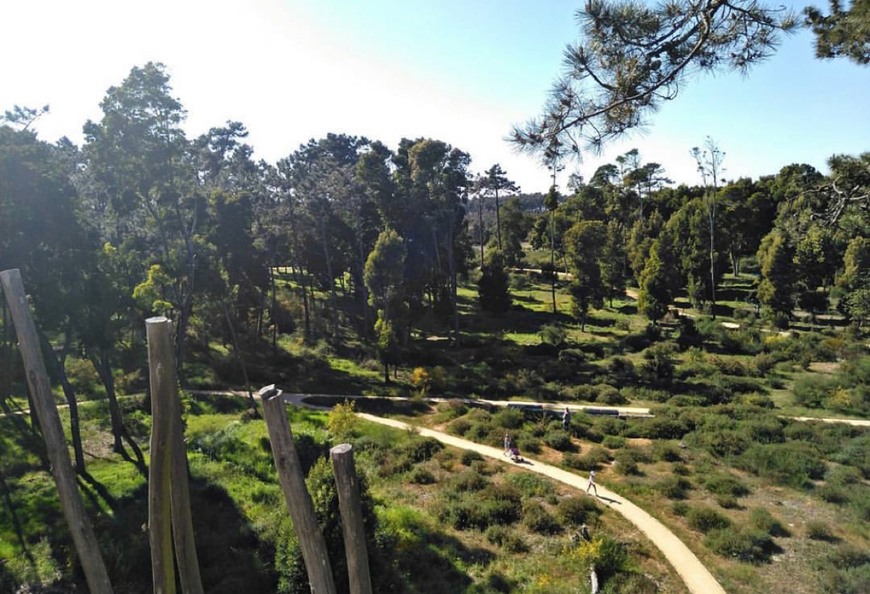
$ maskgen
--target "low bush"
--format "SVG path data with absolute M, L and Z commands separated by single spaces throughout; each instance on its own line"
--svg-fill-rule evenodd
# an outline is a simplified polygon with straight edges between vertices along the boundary
M 692 488 L 691 482 L 685 478 L 677 476 L 669 476 L 659 481 L 655 486 L 656 490 L 669 499 L 676 500 L 686 499 L 688 491 Z
M 682 453 L 679 447 L 674 443 L 666 441 L 657 441 L 653 443 L 652 449 L 654 457 L 659 460 L 669 462 L 682 462 Z
M 523 516 L 522 521 L 523 525 L 531 531 L 539 534 L 550 535 L 558 534 L 563 530 L 562 526 L 553 515 L 548 512 L 541 504 L 535 501 L 526 501 L 523 507 Z
M 823 478 L 826 468 L 817 449 L 810 445 L 802 442 L 788 442 L 781 444 L 755 444 L 749 447 L 735 462 L 738 467 L 783 485 L 798 488 L 808 488 L 813 480 L 819 480 Z
M 837 540 L 828 524 L 819 520 L 811 520 L 806 523 L 806 528 L 805 528 L 807 537 L 811 539 L 830 542 Z
M 507 552 L 512 553 L 522 553 L 527 551 L 528 547 L 519 534 L 511 528 L 501 525 L 494 525 L 486 528 L 485 536 L 488 542 L 502 548 Z
M 460 456 L 461 463 L 465 466 L 472 466 L 473 463 L 477 462 L 484 461 L 484 457 L 476 451 L 472 450 L 463 450 Z
M 706 476 L 703 480 L 702 484 L 712 494 L 721 496 L 740 497 L 748 495 L 751 492 L 749 488 L 737 478 L 731 475 L 722 473 L 714 473 Z
M 711 530 L 704 539 L 704 544 L 709 548 L 721 556 L 735 558 L 746 563 L 760 563 L 768 561 L 772 553 L 778 550 L 769 534 L 759 530 L 749 529 L 739 529 L 731 527 L 726 527 Z
M 600 515 L 601 510 L 597 503 L 592 499 L 583 496 L 575 497 L 562 498 L 557 505 L 556 509 L 556 513 L 561 522 L 567 526 L 579 526 L 590 521 L 591 519 Z
M 755 508 L 750 512 L 749 524 L 752 528 L 763 531 L 774 537 L 789 537 L 790 533 L 787 528 L 766 509 L 762 508 Z
M 432 472 L 424 467 L 416 466 L 408 473 L 408 479 L 411 483 L 424 485 L 427 484 L 434 484 L 436 480 Z
M 704 506 L 699 506 L 690 508 L 686 515 L 687 522 L 691 528 L 706 534 L 714 530 L 729 528 L 732 524 L 728 518 L 712 508 Z
M 526 472 L 521 472 L 517 473 L 509 473 L 505 478 L 505 483 L 512 486 L 525 497 L 547 497 L 554 494 L 555 490 L 551 482 L 537 475 Z
M 641 474 L 639 463 L 647 463 L 651 461 L 650 457 L 642 450 L 635 448 L 625 448 L 616 453 L 614 457 L 614 467 L 617 472 L 624 475 L 637 475 Z
M 549 447 L 564 452 L 569 451 L 573 451 L 576 449 L 568 433 L 561 429 L 550 429 L 543 437 L 544 443 Z
M 510 408 L 504 408 L 496 412 L 492 417 L 492 422 L 499 427 L 506 429 L 515 430 L 521 428 L 525 420 L 522 411 Z
M 602 446 L 611 449 L 620 449 L 626 447 L 626 438 L 619 436 L 612 435 L 608 435 L 604 437 L 602 442 Z

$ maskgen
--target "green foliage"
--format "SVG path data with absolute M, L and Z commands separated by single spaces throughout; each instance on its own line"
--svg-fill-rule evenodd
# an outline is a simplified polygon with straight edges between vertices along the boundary
M 808 488 L 813 480 L 822 479 L 826 469 L 825 464 L 820 458 L 818 450 L 809 444 L 796 442 L 788 442 L 781 444 L 752 444 L 736 461 L 737 466 L 758 475 L 771 480 L 777 483 L 798 488 Z
M 712 508 L 705 506 L 691 507 L 686 515 L 687 524 L 692 528 L 705 534 L 717 530 L 725 529 L 731 526 L 730 520 L 719 512 Z
M 719 555 L 732 558 L 749 563 L 760 563 L 768 561 L 776 548 L 769 534 L 759 530 L 725 527 L 710 531 L 704 539 L 704 544 Z
M 509 290 L 509 278 L 505 268 L 503 259 L 499 251 L 491 251 L 488 257 L 488 261 L 483 267 L 478 284 L 478 295 L 481 309 L 495 315 L 503 315 L 510 309 L 512 301 Z
M 829 541 L 835 541 L 836 539 L 828 524 L 820 520 L 809 520 L 806 525 L 806 533 L 807 537 L 814 540 Z
M 351 400 L 347 400 L 342 403 L 336 404 L 328 414 L 326 424 L 327 428 L 334 437 L 339 442 L 348 440 L 354 436 L 359 423 L 355 413 L 355 403 Z
M 522 521 L 523 525 L 533 532 L 545 535 L 554 535 L 562 532 L 562 527 L 555 517 L 546 510 L 543 505 L 533 500 L 527 500 L 523 506 L 523 516 Z
M 675 500 L 686 499 L 688 492 L 692 487 L 692 483 L 683 477 L 675 476 L 669 476 L 659 481 L 655 486 L 656 490 L 669 499 Z
M 787 537 L 791 535 L 788 529 L 765 508 L 755 508 L 750 512 L 749 524 L 751 528 L 759 530 L 768 534 L 774 537 Z
M 601 509 L 595 501 L 587 497 L 581 496 L 574 496 L 560 499 L 556 509 L 557 516 L 564 525 L 572 527 L 578 527 L 583 524 L 589 522 L 594 518 L 601 514 Z

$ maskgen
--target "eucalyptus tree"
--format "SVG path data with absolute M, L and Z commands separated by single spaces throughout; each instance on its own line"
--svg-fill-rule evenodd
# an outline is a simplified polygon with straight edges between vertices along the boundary
M 397 329 L 407 323 L 407 312 L 405 286 L 405 272 L 407 253 L 405 242 L 395 230 L 389 229 L 380 233 L 365 263 L 364 280 L 367 287 L 370 303 L 377 312 L 377 320 L 375 326 L 379 352 L 384 366 L 384 382 L 389 383 L 389 365 L 397 362 L 398 340 Z

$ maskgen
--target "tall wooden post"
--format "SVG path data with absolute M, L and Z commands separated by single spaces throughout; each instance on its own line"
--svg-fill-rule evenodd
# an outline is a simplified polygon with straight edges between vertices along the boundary
M 24 289 L 19 270 L 14 269 L 0 272 L 0 280 L 16 331 L 33 403 L 45 440 L 52 473 L 58 489 L 60 503 L 85 575 L 89 590 L 94 594 L 111 594 L 112 588 L 93 528 L 89 521 L 79 492 L 57 409 L 53 399 L 47 372 L 41 352 L 36 328 L 28 308 Z
M 169 529 L 173 538 L 182 591 L 188 594 L 203 594 L 203 590 L 195 544 L 190 503 L 187 461 L 182 428 L 180 402 L 171 341 L 171 322 L 165 316 L 146 319 L 146 331 L 148 339 L 150 379 L 152 402 L 152 424 L 151 475 L 149 479 L 149 526 L 154 522 L 157 530 L 151 532 L 152 556 L 152 572 L 154 579 L 154 591 L 158 593 L 158 583 L 167 592 L 175 592 L 172 545 Z M 152 499 L 152 484 L 151 477 L 155 479 Z
M 287 506 L 297 535 L 299 540 L 312 594 L 336 594 L 336 590 L 327 551 L 325 539 L 317 522 L 313 503 L 305 485 L 302 468 L 292 436 L 281 391 L 269 386 L 260 390 L 259 394 L 262 401 L 274 459 Z
M 372 594 L 371 581 L 358 479 L 355 469 L 352 446 L 348 444 L 341 444 L 330 449 L 330 453 L 337 489 L 348 570 L 350 594 Z
M 172 537 L 172 523 L 170 486 L 171 482 L 171 452 L 172 432 L 170 411 L 173 393 L 176 388 L 176 375 L 169 329 L 169 320 L 165 318 L 151 318 L 146 320 L 152 417 L 148 490 L 148 526 L 154 594 L 175 594 L 176 586 Z

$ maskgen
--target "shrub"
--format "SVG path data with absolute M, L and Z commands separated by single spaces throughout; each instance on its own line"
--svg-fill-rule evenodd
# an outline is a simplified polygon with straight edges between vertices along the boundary
M 715 530 L 729 528 L 732 524 L 728 518 L 712 508 L 704 506 L 690 508 L 686 516 L 688 524 L 692 528 L 705 534 Z
M 680 448 L 674 443 L 666 441 L 655 441 L 652 447 L 653 454 L 656 459 L 668 462 L 681 462 L 682 458 Z
M 487 541 L 502 548 L 507 552 L 512 553 L 522 553 L 528 550 L 527 546 L 520 536 L 513 530 L 508 527 L 500 525 L 494 525 L 487 528 L 485 534 Z
M 663 479 L 656 484 L 655 489 L 669 499 L 676 500 L 685 499 L 688 491 L 692 488 L 691 482 L 682 477 L 671 476 Z
M 683 501 L 676 501 L 672 506 L 672 510 L 674 514 L 681 517 L 685 517 L 691 509 L 687 503 Z
M 537 475 L 525 472 L 519 473 L 509 473 L 505 478 L 505 483 L 513 487 L 525 497 L 546 497 L 554 494 L 554 487 L 549 481 Z
M 355 414 L 355 403 L 351 400 L 347 400 L 334 406 L 330 411 L 327 417 L 326 426 L 330 433 L 339 441 L 344 441 L 352 438 L 356 431 L 359 421 Z
M 436 481 L 432 472 L 425 468 L 420 466 L 415 466 L 410 472 L 408 476 L 409 481 L 415 484 L 419 484 L 423 485 L 428 484 L 434 484 Z
M 426 461 L 432 458 L 435 454 L 443 449 L 443 444 L 434 438 L 430 437 L 419 437 L 415 436 L 401 445 L 399 449 L 402 455 L 414 463 L 418 463 Z
M 774 537 L 789 537 L 790 533 L 784 525 L 767 510 L 763 508 L 754 508 L 750 514 L 749 525 L 753 528 L 765 532 Z
M 541 504 L 535 501 L 527 501 L 523 507 L 523 525 L 533 532 L 546 535 L 552 535 L 557 534 L 562 531 L 562 527 L 555 517 L 550 514 Z
M 467 470 L 453 475 L 448 479 L 446 488 L 450 492 L 468 492 L 479 491 L 486 487 L 489 483 L 486 477 L 475 470 Z
M 776 548 L 769 534 L 758 530 L 741 530 L 730 527 L 711 530 L 704 539 L 704 544 L 718 554 L 727 557 L 732 557 L 747 563 L 759 563 L 769 560 L 770 556 Z
M 620 449 L 626 447 L 626 440 L 623 436 L 608 435 L 604 437 L 602 442 L 602 446 L 612 449 Z
M 465 466 L 471 466 L 475 462 L 484 461 L 484 457 L 476 451 L 472 450 L 463 450 L 460 456 L 461 463 Z
M 718 473 L 707 476 L 703 481 L 703 486 L 714 495 L 736 497 L 740 497 L 750 494 L 750 489 L 735 477 L 727 474 Z
M 806 525 L 806 531 L 807 537 L 811 539 L 831 542 L 837 540 L 830 528 L 825 522 L 818 520 L 809 520 Z
M 523 424 L 525 419 L 521 410 L 504 407 L 492 416 L 492 422 L 499 427 L 506 429 L 519 429 Z
M 447 426 L 447 432 L 454 435 L 461 436 L 467 435 L 473 424 L 466 418 L 457 418 L 449 423 Z
M 627 448 L 619 451 L 614 456 L 615 460 L 614 467 L 618 473 L 625 475 L 637 475 L 641 474 L 639 467 L 639 463 L 644 462 L 650 462 L 649 458 L 641 450 L 634 448 Z
M 560 500 L 557 506 L 556 511 L 558 517 L 563 524 L 571 526 L 579 526 L 584 523 L 587 523 L 591 518 L 599 515 L 601 511 L 595 501 L 587 497 L 569 497 Z
M 573 451 L 575 447 L 568 433 L 560 428 L 547 431 L 543 438 L 544 443 L 551 448 L 561 451 Z
M 613 406 L 616 405 L 625 404 L 627 401 L 620 391 L 614 387 L 606 384 L 604 384 L 599 387 L 596 402 Z
M 818 480 L 823 478 L 826 468 L 818 451 L 809 444 L 798 442 L 789 442 L 782 444 L 757 444 L 753 445 L 737 459 L 736 463 L 738 467 L 774 481 L 780 484 L 797 488 L 805 488 L 809 486 L 811 480 Z

